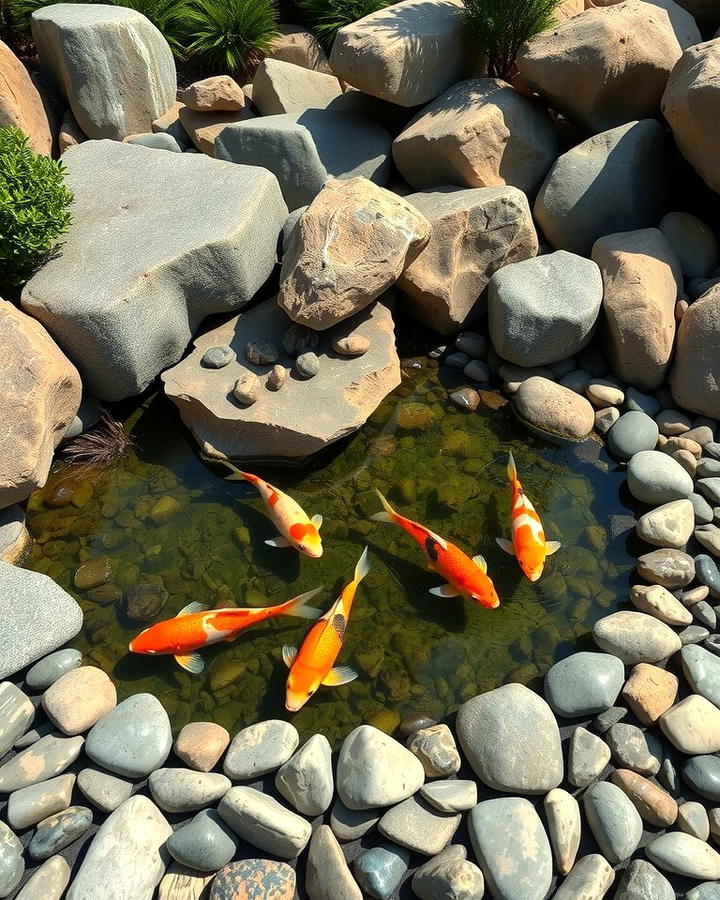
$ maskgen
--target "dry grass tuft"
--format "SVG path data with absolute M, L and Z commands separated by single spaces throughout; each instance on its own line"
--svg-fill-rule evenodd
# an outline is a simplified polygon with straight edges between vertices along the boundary
M 68 463 L 88 466 L 106 466 L 118 462 L 128 451 L 133 445 L 133 440 L 121 423 L 112 417 L 107 411 L 103 411 L 100 421 L 89 431 L 78 436 L 70 441 L 62 448 L 65 459 Z

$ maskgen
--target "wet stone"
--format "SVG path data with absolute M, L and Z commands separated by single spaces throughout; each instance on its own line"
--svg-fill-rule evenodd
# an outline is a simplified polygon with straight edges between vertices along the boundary
M 354 869 L 356 880 L 364 892 L 378 900 L 387 900 L 399 884 L 407 870 L 410 856 L 409 851 L 404 848 L 388 842 L 363 851 L 356 858 L 354 862 Z
M 443 364 L 451 368 L 462 369 L 471 361 L 471 357 L 467 353 L 458 351 L 449 353 L 442 359 Z
M 299 736 L 296 728 L 289 723 L 279 720 L 268 720 L 244 728 L 233 738 L 224 761 L 223 770 L 228 777 L 234 780 L 249 780 L 274 771 L 290 759 L 299 744 Z
M 713 755 L 699 755 L 693 757 L 685 762 L 682 769 L 683 780 L 700 796 L 713 802 L 720 803 L 720 758 Z
M 48 817 L 39 823 L 28 848 L 30 856 L 38 860 L 45 860 L 64 849 L 88 831 L 92 824 L 93 815 L 90 809 L 80 806 L 73 806 L 61 812 Z
M 473 359 L 486 359 L 488 348 L 488 339 L 483 335 L 477 332 L 461 332 L 455 340 L 455 348 L 459 351 L 465 353 Z
M 617 769 L 611 775 L 611 782 L 621 789 L 633 803 L 641 816 L 645 821 L 658 828 L 667 828 L 677 820 L 678 808 L 676 801 L 666 792 L 653 782 L 636 773 L 626 769 Z
M 660 718 L 659 723 L 664 734 L 678 750 L 689 755 L 713 753 L 720 751 L 720 709 L 704 697 L 694 694 L 676 704 Z
M 552 880 L 552 863 L 551 848 L 540 818 L 531 803 L 523 798 L 500 798 L 479 803 L 469 814 L 468 823 L 472 845 L 493 896 L 501 898 L 522 898 L 526 900 L 543 900 L 547 894 Z
M 679 805 L 676 825 L 678 829 L 695 837 L 704 841 L 708 841 L 710 834 L 710 823 L 707 812 L 704 806 L 696 801 L 688 801 Z
M 1 682 L 0 687 L 0 760 L 7 752 L 26 731 L 33 720 L 35 713 L 34 706 L 28 697 L 18 688 L 10 682 Z
M 580 788 L 584 787 L 596 780 L 610 761 L 611 751 L 605 741 L 588 731 L 583 726 L 578 726 L 572 734 L 569 747 L 567 780 L 574 786 Z
M 602 898 L 613 883 L 616 874 L 605 858 L 598 854 L 590 854 L 580 859 L 555 893 L 554 900 L 579 900 L 579 898 Z
M 624 873 L 615 896 L 615 900 L 675 900 L 675 892 L 669 881 L 649 862 L 640 859 L 631 861 Z
M 720 659 L 705 648 L 697 646 L 685 646 L 681 652 L 682 667 L 686 678 L 693 690 L 720 708 Z
M 109 606 L 116 606 L 122 601 L 123 593 L 115 584 L 106 584 L 89 590 L 85 597 L 90 601 L 104 607 Z
M 440 812 L 448 813 L 461 812 L 472 808 L 477 802 L 477 784 L 472 780 L 452 779 L 431 782 L 424 785 L 420 788 L 420 794 L 432 806 Z
M 567 718 L 577 718 L 596 714 L 605 711 L 613 705 L 624 683 L 624 666 L 621 660 L 609 654 L 586 652 L 581 652 L 572 655 L 553 665 L 547 673 L 544 686 L 546 699 L 555 713 Z
M 410 797 L 385 813 L 379 823 L 379 830 L 385 837 L 413 851 L 429 856 L 439 853 L 451 840 L 460 823 L 461 814 L 441 814 L 422 798 Z
M 487 364 L 478 359 L 473 359 L 464 367 L 463 372 L 466 377 L 480 384 L 487 384 L 490 380 L 490 370 Z
M 16 900 L 61 900 L 71 877 L 71 870 L 65 859 L 61 856 L 55 856 L 46 861 L 37 869 L 23 886 L 22 890 L 17 895 Z
M 643 555 L 639 557 L 637 568 L 638 572 L 645 580 L 655 584 L 659 584 L 671 590 L 686 586 L 695 578 L 695 564 L 693 558 L 683 551 L 672 549 L 660 549 Z
M 77 780 L 77 787 L 90 803 L 102 812 L 111 813 L 130 797 L 134 788 L 133 783 L 108 773 L 90 768 L 85 768 L 78 773 Z
M 164 495 L 157 500 L 150 509 L 149 517 L 154 525 L 159 526 L 167 523 L 179 515 L 182 511 L 182 507 L 176 498 L 169 495 Z
M 151 795 L 159 808 L 169 813 L 183 813 L 190 812 L 210 806 L 220 799 L 232 786 L 230 779 L 220 773 L 203 773 L 188 769 L 174 768 L 160 768 L 150 774 L 148 784 Z
M 75 587 L 81 590 L 85 590 L 96 587 L 105 583 L 112 579 L 112 570 L 110 560 L 106 557 L 102 557 L 83 564 L 77 570 L 74 577 L 74 583 Z
M 215 810 L 202 810 L 188 823 L 174 832 L 168 839 L 166 845 L 169 852 L 176 861 L 189 868 L 202 872 L 217 871 L 232 860 L 238 849 L 238 842 L 236 836 Z
M 577 800 L 568 792 L 560 788 L 556 788 L 549 792 L 544 801 L 544 806 L 548 827 L 549 836 L 557 868 L 561 875 L 566 875 L 574 865 L 579 846 L 582 826 L 580 810 Z
M 717 626 L 717 615 L 714 609 L 705 601 L 700 601 L 691 607 L 692 616 L 703 626 L 714 631 Z
M 201 360 L 201 365 L 206 368 L 219 369 L 229 364 L 235 357 L 234 351 L 228 346 L 216 346 L 208 349 L 204 354 Z
M 315 734 L 279 769 L 276 775 L 275 784 L 279 792 L 303 815 L 316 816 L 325 812 L 331 804 L 334 791 L 333 773 L 330 744 L 323 734 Z
M 279 356 L 279 351 L 271 342 L 262 340 L 254 340 L 248 342 L 246 346 L 246 358 L 249 363 L 260 366 L 277 364 Z
M 639 845 L 643 829 L 642 820 L 633 803 L 619 787 L 607 782 L 597 782 L 588 788 L 583 798 L 585 815 L 592 832 L 604 856 L 614 865 L 631 856 Z
M 9 793 L 46 780 L 63 772 L 77 759 L 82 749 L 84 741 L 82 737 L 65 737 L 49 735 L 42 738 L 0 767 L 0 792 Z
M 142 693 L 131 696 L 123 701 L 95 724 L 87 736 L 85 752 L 92 761 L 113 773 L 128 778 L 141 778 L 163 765 L 172 747 L 172 733 L 167 713 L 157 698 L 150 694 Z
M 482 897 L 484 892 L 484 877 L 479 867 L 466 859 L 466 848 L 461 845 L 452 845 L 418 868 L 412 877 L 412 892 L 422 900 L 436 900 L 441 897 L 445 900 L 471 900 Z
M 89 729 L 105 714 L 116 706 L 117 696 L 115 686 L 105 672 L 93 666 L 85 666 L 71 670 L 63 675 L 44 692 L 42 704 L 48 717 L 66 735 L 77 735 Z
M 131 588 L 126 592 L 124 604 L 127 617 L 134 623 L 146 624 L 154 620 L 163 609 L 168 598 L 168 592 L 158 584 L 140 584 Z
M 28 688 L 39 691 L 48 688 L 61 677 L 72 670 L 78 668 L 82 663 L 82 655 L 80 651 L 70 648 L 55 651 L 33 665 L 26 675 L 25 682 Z
M 37 784 L 32 784 L 14 792 L 9 796 L 6 811 L 8 821 L 11 827 L 16 830 L 22 830 L 36 824 L 49 816 L 66 809 L 70 804 L 70 799 L 75 780 L 75 775 L 65 774 Z
M 336 798 L 331 811 L 330 825 L 338 841 L 345 842 L 356 840 L 362 837 L 373 829 L 381 817 L 383 811 L 378 809 L 356 810 L 348 809 L 339 798 Z
M 660 761 L 650 751 L 645 736 L 641 730 L 635 726 L 623 723 L 619 723 L 611 727 L 605 736 L 607 742 L 615 759 L 622 767 L 630 769 L 642 775 L 655 774 L 659 771 Z
M 720 597 L 720 571 L 715 561 L 708 554 L 701 554 L 695 557 L 695 569 L 696 575 L 701 584 L 708 586 L 713 597 Z
M 665 871 L 701 880 L 720 879 L 720 854 L 705 842 L 682 832 L 671 832 L 654 838 L 645 849 L 645 853 L 654 864 Z
M 622 691 L 623 698 L 636 716 L 644 725 L 653 725 L 674 703 L 678 692 L 678 680 L 675 675 L 656 666 L 645 663 L 639 663 L 632 671 Z
M 680 641 L 676 634 L 667 625 L 644 613 L 631 611 L 620 611 L 598 620 L 593 627 L 593 636 L 596 642 L 602 649 L 619 657 L 625 664 L 632 665 L 642 662 L 655 663 L 668 657 L 681 648 Z
M 312 900 L 362 900 L 362 894 L 349 869 L 340 846 L 330 827 L 322 824 L 313 834 L 310 844 L 307 861 L 306 886 L 307 893 Z
M 0 822 L 0 897 L 7 897 L 11 895 L 16 887 L 20 882 L 24 873 L 25 866 L 23 858 L 23 848 L 18 838 L 4 822 Z
M 311 836 L 311 827 L 307 821 L 278 803 L 275 799 L 249 787 L 239 786 L 231 788 L 223 797 L 218 807 L 219 814 L 237 835 L 264 851 L 283 858 L 290 859 L 297 857 L 305 847 Z
M 477 391 L 469 387 L 464 387 L 450 393 L 450 401 L 457 407 L 461 409 L 473 412 L 477 409 L 480 403 L 480 396 Z
M 407 741 L 407 747 L 421 762 L 428 778 L 446 777 L 457 773 L 462 763 L 452 734 L 447 725 L 439 724 L 415 732 Z
M 198 771 L 207 772 L 214 768 L 230 743 L 230 735 L 224 727 L 211 722 L 193 722 L 183 727 L 175 740 L 174 752 L 187 766 Z

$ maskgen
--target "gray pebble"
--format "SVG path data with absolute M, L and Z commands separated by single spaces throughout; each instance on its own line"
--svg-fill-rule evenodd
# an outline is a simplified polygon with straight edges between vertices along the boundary
M 678 636 L 683 647 L 700 643 L 709 637 L 710 633 L 707 628 L 697 625 L 690 625 L 678 632 Z
M 223 766 L 224 774 L 234 780 L 248 780 L 256 778 L 275 770 L 289 760 L 299 744 L 299 736 L 296 728 L 289 723 L 281 720 L 268 720 L 244 728 L 234 737 L 228 749 Z
M 140 693 L 127 698 L 103 716 L 91 729 L 85 742 L 85 752 L 92 761 L 113 773 L 128 778 L 141 778 L 163 765 L 172 747 L 172 731 L 167 713 L 158 699 L 149 693 Z
M 362 837 L 373 829 L 381 817 L 383 810 L 375 808 L 363 810 L 352 810 L 345 806 L 340 799 L 336 798 L 331 811 L 330 825 L 337 839 L 342 842 L 354 841 Z
M 571 737 L 569 749 L 567 779 L 574 786 L 580 788 L 584 787 L 596 780 L 610 761 L 611 751 L 605 741 L 578 725 Z
M 615 900 L 675 900 L 675 892 L 669 881 L 650 863 L 645 860 L 632 860 L 624 873 L 615 896 Z
M 318 374 L 320 366 L 319 360 L 316 354 L 311 351 L 305 351 L 298 356 L 296 360 L 295 371 L 302 377 L 306 379 L 312 378 Z
M 390 840 L 415 852 L 430 856 L 436 855 L 450 842 L 460 824 L 461 814 L 441 813 L 421 797 L 412 796 L 387 811 L 381 818 L 378 826 L 381 833 Z
M 660 410 L 660 405 L 657 399 L 651 395 L 642 392 L 630 385 L 625 392 L 625 404 L 627 409 L 631 411 L 639 411 L 654 419 Z
M 111 813 L 130 797 L 135 785 L 130 781 L 102 771 L 90 768 L 84 768 L 77 776 L 77 786 L 90 803 L 102 812 Z
M 413 876 L 412 883 L 412 892 L 422 900 L 476 900 L 484 895 L 484 877 L 479 867 L 466 859 L 466 848 L 461 845 L 452 845 L 417 869 Z
M 150 774 L 148 784 L 151 795 L 158 806 L 163 810 L 170 813 L 188 813 L 212 805 L 222 797 L 232 786 L 230 779 L 219 773 L 205 773 L 183 768 L 160 768 Z
M 578 652 L 552 665 L 545 678 L 544 687 L 546 699 L 556 714 L 568 718 L 578 718 L 597 714 L 612 707 L 620 692 L 625 680 L 625 671 L 623 663 L 619 658 L 610 654 L 589 652 Z
M 596 782 L 587 789 L 583 798 L 585 814 L 593 834 L 603 854 L 613 865 L 631 856 L 638 847 L 643 831 L 642 819 L 632 802 L 620 788 L 608 782 Z
M 463 371 L 466 376 L 476 382 L 482 384 L 487 384 L 490 380 L 490 370 L 486 363 L 476 359 L 473 359 L 465 365 Z
M 63 675 L 81 665 L 82 661 L 82 652 L 71 648 L 66 648 L 54 652 L 43 658 L 30 668 L 25 678 L 25 682 L 28 687 L 36 691 L 44 690 L 49 687 Z
M 714 560 L 708 554 L 699 554 L 695 559 L 695 567 L 696 575 L 699 581 L 710 588 L 710 592 L 713 597 L 720 597 L 720 571 Z
M 674 797 L 679 797 L 681 792 L 681 786 L 677 771 L 672 761 L 667 757 L 661 764 L 660 769 L 657 775 L 657 779 L 666 790 Z
M 713 755 L 699 755 L 689 758 L 684 764 L 682 770 L 683 779 L 698 795 L 715 803 L 720 803 L 720 758 Z
M 717 627 L 717 616 L 713 608 L 705 601 L 699 601 L 690 608 L 695 619 L 703 626 L 711 631 L 715 631 Z
M 168 851 L 177 862 L 194 870 L 205 872 L 214 872 L 226 865 L 233 859 L 238 849 L 238 840 L 232 830 L 215 810 L 202 810 L 191 821 L 170 835 L 166 843 Z
M 356 880 L 362 889 L 372 897 L 378 900 L 386 900 L 400 883 L 408 867 L 410 855 L 408 850 L 388 842 L 361 852 L 354 861 L 354 868 Z
M 70 799 L 76 776 L 72 774 L 64 774 L 40 783 L 31 785 L 13 792 L 8 799 L 6 813 L 9 824 L 13 829 L 22 830 L 36 824 L 49 816 L 66 809 L 70 804 Z
M 206 351 L 201 359 L 201 365 L 206 368 L 219 369 L 224 367 L 235 359 L 235 352 L 228 346 L 216 346 L 210 348 Z
M 488 339 L 483 335 L 476 332 L 464 332 L 459 334 L 455 341 L 455 349 L 466 354 L 470 357 L 477 360 L 482 360 L 486 358 L 488 347 Z
M 78 806 L 72 806 L 43 820 L 39 823 L 28 848 L 30 856 L 38 860 L 45 860 L 64 849 L 88 831 L 92 824 L 93 816 L 92 811 L 86 807 Z
M 463 369 L 471 361 L 471 357 L 467 353 L 461 352 L 451 352 L 444 357 L 442 361 L 444 365 L 452 368 Z
M 4 823 L 0 821 L 0 897 L 7 897 L 11 895 L 21 880 L 25 869 L 22 844 L 12 830 Z
M 607 443 L 609 452 L 615 457 L 621 460 L 629 460 L 636 454 L 642 451 L 652 451 L 656 446 L 659 432 L 657 425 L 645 412 L 631 411 L 622 415 L 610 429 L 607 435 Z
M 594 731 L 598 734 L 603 734 L 608 731 L 610 727 L 623 719 L 627 714 L 627 709 L 615 706 L 609 709 L 595 717 L 591 725 Z
M 283 338 L 283 347 L 288 355 L 295 357 L 308 350 L 315 350 L 319 346 L 320 340 L 320 335 L 315 331 L 306 326 L 298 324 L 293 324 L 286 331 Z

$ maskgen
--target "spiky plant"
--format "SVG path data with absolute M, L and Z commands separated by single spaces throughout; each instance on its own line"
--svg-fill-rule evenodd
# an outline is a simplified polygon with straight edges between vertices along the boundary
M 114 419 L 107 411 L 103 411 L 99 422 L 90 430 L 74 438 L 68 443 L 62 447 L 65 459 L 70 463 L 91 466 L 109 465 L 117 462 L 133 445 L 132 439 L 121 423 Z
M 472 39 L 488 56 L 488 75 L 509 81 L 518 49 L 525 42 L 553 25 L 555 11 L 561 0 L 464 0 L 466 25 Z
M 339 29 L 392 4 L 396 0 L 299 0 L 298 4 L 305 13 L 309 24 L 316 36 L 328 53 L 331 49 Z
M 270 50 L 278 35 L 278 12 L 273 0 L 189 0 L 185 13 L 185 23 L 194 38 L 188 49 L 190 53 L 204 59 L 210 64 L 234 73 L 245 74 Z

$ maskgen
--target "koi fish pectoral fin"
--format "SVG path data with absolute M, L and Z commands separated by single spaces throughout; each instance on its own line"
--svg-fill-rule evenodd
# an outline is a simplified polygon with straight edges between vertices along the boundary
M 503 551 L 512 556 L 516 555 L 513 543 L 509 540 L 497 537 L 496 541 L 498 545 Z
M 449 598 L 459 596 L 460 592 L 456 588 L 449 584 L 446 584 L 439 587 L 429 589 L 429 593 L 442 598 Z
M 315 514 L 311 519 L 311 524 L 319 531 L 322 526 L 323 522 L 323 516 L 320 514 Z
M 297 647 L 289 645 L 284 645 L 282 648 L 282 657 L 285 664 L 290 669 L 297 655 L 298 651 Z
M 322 682 L 323 686 L 339 686 L 350 682 L 358 678 L 358 672 L 349 666 L 337 666 L 330 670 L 328 674 Z
M 550 556 L 557 552 L 561 547 L 561 542 L 557 541 L 546 541 L 545 546 L 546 556 Z
M 483 573 L 487 573 L 487 562 L 482 554 L 477 554 L 472 560 L 478 567 Z
M 207 606 L 199 602 L 195 601 L 190 603 L 180 610 L 176 615 L 176 617 L 180 617 L 192 614 L 206 610 Z
M 203 658 L 197 653 L 190 653 L 192 654 L 175 655 L 174 658 L 177 663 L 185 670 L 193 674 L 199 674 L 204 670 L 205 666 Z
M 272 547 L 279 548 L 289 548 L 293 546 L 289 540 L 282 536 L 278 536 L 278 537 L 265 540 L 265 544 Z

